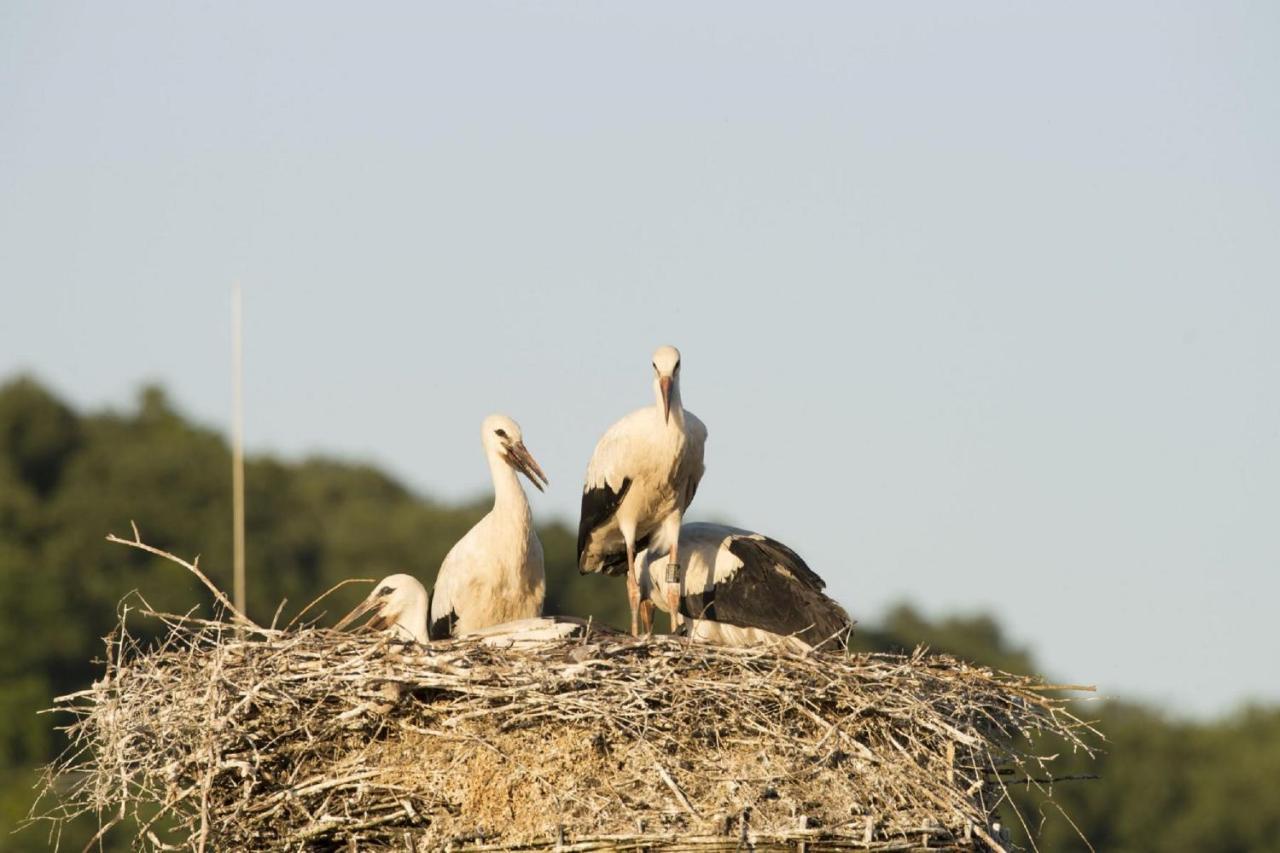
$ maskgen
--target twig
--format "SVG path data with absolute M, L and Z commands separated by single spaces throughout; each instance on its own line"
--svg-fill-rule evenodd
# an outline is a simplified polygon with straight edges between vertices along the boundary
M 975 823 L 972 826 L 972 831 L 990 847 L 996 853 L 1010 853 L 1007 850 L 979 825 Z
M 287 624 L 285 630 L 291 628 L 309 611 L 332 593 L 346 585 L 356 583 L 374 583 L 376 579 L 364 578 L 350 578 L 341 581 L 333 586 L 308 604 Z
M 697 820 L 701 821 L 702 817 L 692 805 L 683 791 L 664 767 L 656 761 L 654 765 L 662 780 L 675 796 L 680 804 Z
M 1024 784 L 1052 784 L 1065 781 L 1086 781 L 1099 780 L 1101 776 L 1094 774 L 1076 774 L 1076 775 L 1037 777 L 1027 777 L 1004 779 L 1007 785 Z
M 135 548 L 163 558 L 182 566 L 192 573 L 212 592 L 219 603 L 239 621 L 250 627 L 261 629 L 259 626 L 233 605 L 221 590 L 217 588 L 198 567 L 198 556 L 192 564 L 172 554 L 142 542 L 136 524 L 131 521 L 134 534 L 134 540 L 123 539 L 113 534 L 107 534 L 106 541 Z
M 1095 849 L 1077 825 L 1057 802 L 1050 802 L 1049 804 L 1058 809 L 1063 818 L 1065 819 L 1091 853 L 1096 853 Z

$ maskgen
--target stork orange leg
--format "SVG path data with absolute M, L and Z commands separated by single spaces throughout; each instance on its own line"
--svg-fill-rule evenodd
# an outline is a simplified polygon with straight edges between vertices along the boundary
M 633 543 L 627 541 L 627 591 L 630 609 L 631 623 L 631 634 L 636 637 L 640 635 L 638 618 L 640 607 L 640 593 L 638 581 L 635 574 L 635 555 Z
M 676 635 L 680 626 L 679 603 L 681 595 L 682 573 L 678 557 L 678 534 L 676 540 L 671 546 L 669 557 L 665 590 L 669 611 L 671 632 Z
M 641 628 L 646 636 L 650 636 L 653 630 L 654 620 L 655 604 L 647 598 L 640 601 L 640 618 Z

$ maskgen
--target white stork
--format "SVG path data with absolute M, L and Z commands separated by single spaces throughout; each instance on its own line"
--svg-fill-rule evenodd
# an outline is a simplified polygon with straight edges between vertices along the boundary
M 334 628 L 340 631 L 371 610 L 374 614 L 367 624 L 368 628 L 386 631 L 401 639 L 411 640 L 425 644 L 428 639 L 427 626 L 428 594 L 424 586 L 414 577 L 404 574 L 393 574 L 381 580 L 367 598 L 340 620 Z
M 394 574 L 382 579 L 366 599 L 339 621 L 334 630 L 342 630 L 367 613 L 374 613 L 364 627 L 368 629 L 384 631 L 397 639 L 428 643 L 427 620 L 429 596 L 424 586 L 413 577 L 405 574 Z M 609 629 L 575 617 L 552 616 L 528 618 L 476 629 L 468 634 L 480 638 L 481 643 L 506 647 L 586 635 L 590 631 L 609 634 Z
M 523 443 L 521 429 L 513 419 L 502 415 L 490 415 L 482 423 L 482 442 L 492 475 L 495 495 L 493 509 L 453 546 L 441 564 L 431 597 L 429 635 L 432 640 L 465 633 L 488 626 L 541 615 L 545 591 L 545 583 L 542 547 L 532 524 L 530 507 L 515 472 L 523 473 L 541 492 L 548 479 Z
M 681 530 L 681 551 L 687 563 L 680 583 L 667 582 L 667 555 L 644 551 L 636 557 L 637 580 L 643 595 L 665 611 L 678 596 L 678 609 L 689 621 L 690 637 L 737 646 L 775 642 L 796 651 L 816 647 L 843 648 L 854 623 L 842 607 L 823 593 L 825 582 L 789 547 L 761 534 L 719 524 L 690 523 Z
M 580 573 L 626 574 L 632 633 L 639 634 L 638 613 L 640 598 L 634 567 L 636 551 L 643 548 L 668 554 L 668 563 L 673 579 L 679 576 L 679 535 L 683 514 L 693 499 L 704 470 L 703 460 L 707 429 L 700 419 L 683 408 L 680 391 L 680 352 L 672 346 L 662 346 L 653 355 L 653 389 L 657 405 L 634 411 L 611 426 L 598 442 L 587 469 L 582 501 L 578 542 L 578 560 Z M 677 609 L 673 604 L 669 609 L 673 630 L 677 623 Z

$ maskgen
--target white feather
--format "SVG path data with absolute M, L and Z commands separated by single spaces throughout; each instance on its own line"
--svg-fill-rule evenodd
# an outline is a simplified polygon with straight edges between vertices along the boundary
M 482 437 L 495 491 L 494 508 L 465 534 L 447 554 L 437 575 L 431 605 L 431 624 L 454 613 L 453 636 L 497 624 L 541 615 L 545 593 L 543 550 L 533 526 L 528 501 L 505 451 L 514 444 L 524 450 L 519 425 L 505 416 L 490 416 L 482 427 Z

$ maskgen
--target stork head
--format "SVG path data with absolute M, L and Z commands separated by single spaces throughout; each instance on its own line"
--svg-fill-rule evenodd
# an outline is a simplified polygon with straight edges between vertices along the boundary
M 375 630 L 385 630 L 405 639 L 412 639 L 420 643 L 427 643 L 426 619 L 429 598 L 425 587 L 414 577 L 404 574 L 394 574 L 381 579 L 366 599 L 340 620 L 335 629 L 344 629 L 366 614 L 373 614 L 364 627 Z
M 549 485 L 549 481 L 536 461 L 524 445 L 520 426 L 512 418 L 499 414 L 487 416 L 482 425 L 482 441 L 487 453 L 498 456 L 515 470 L 524 474 L 539 491 L 544 491 L 544 485 Z
M 681 359 L 679 350 L 672 346 L 666 345 L 658 348 L 653 354 L 652 365 L 655 375 L 655 384 L 665 420 L 669 422 L 673 389 L 678 383 Z

